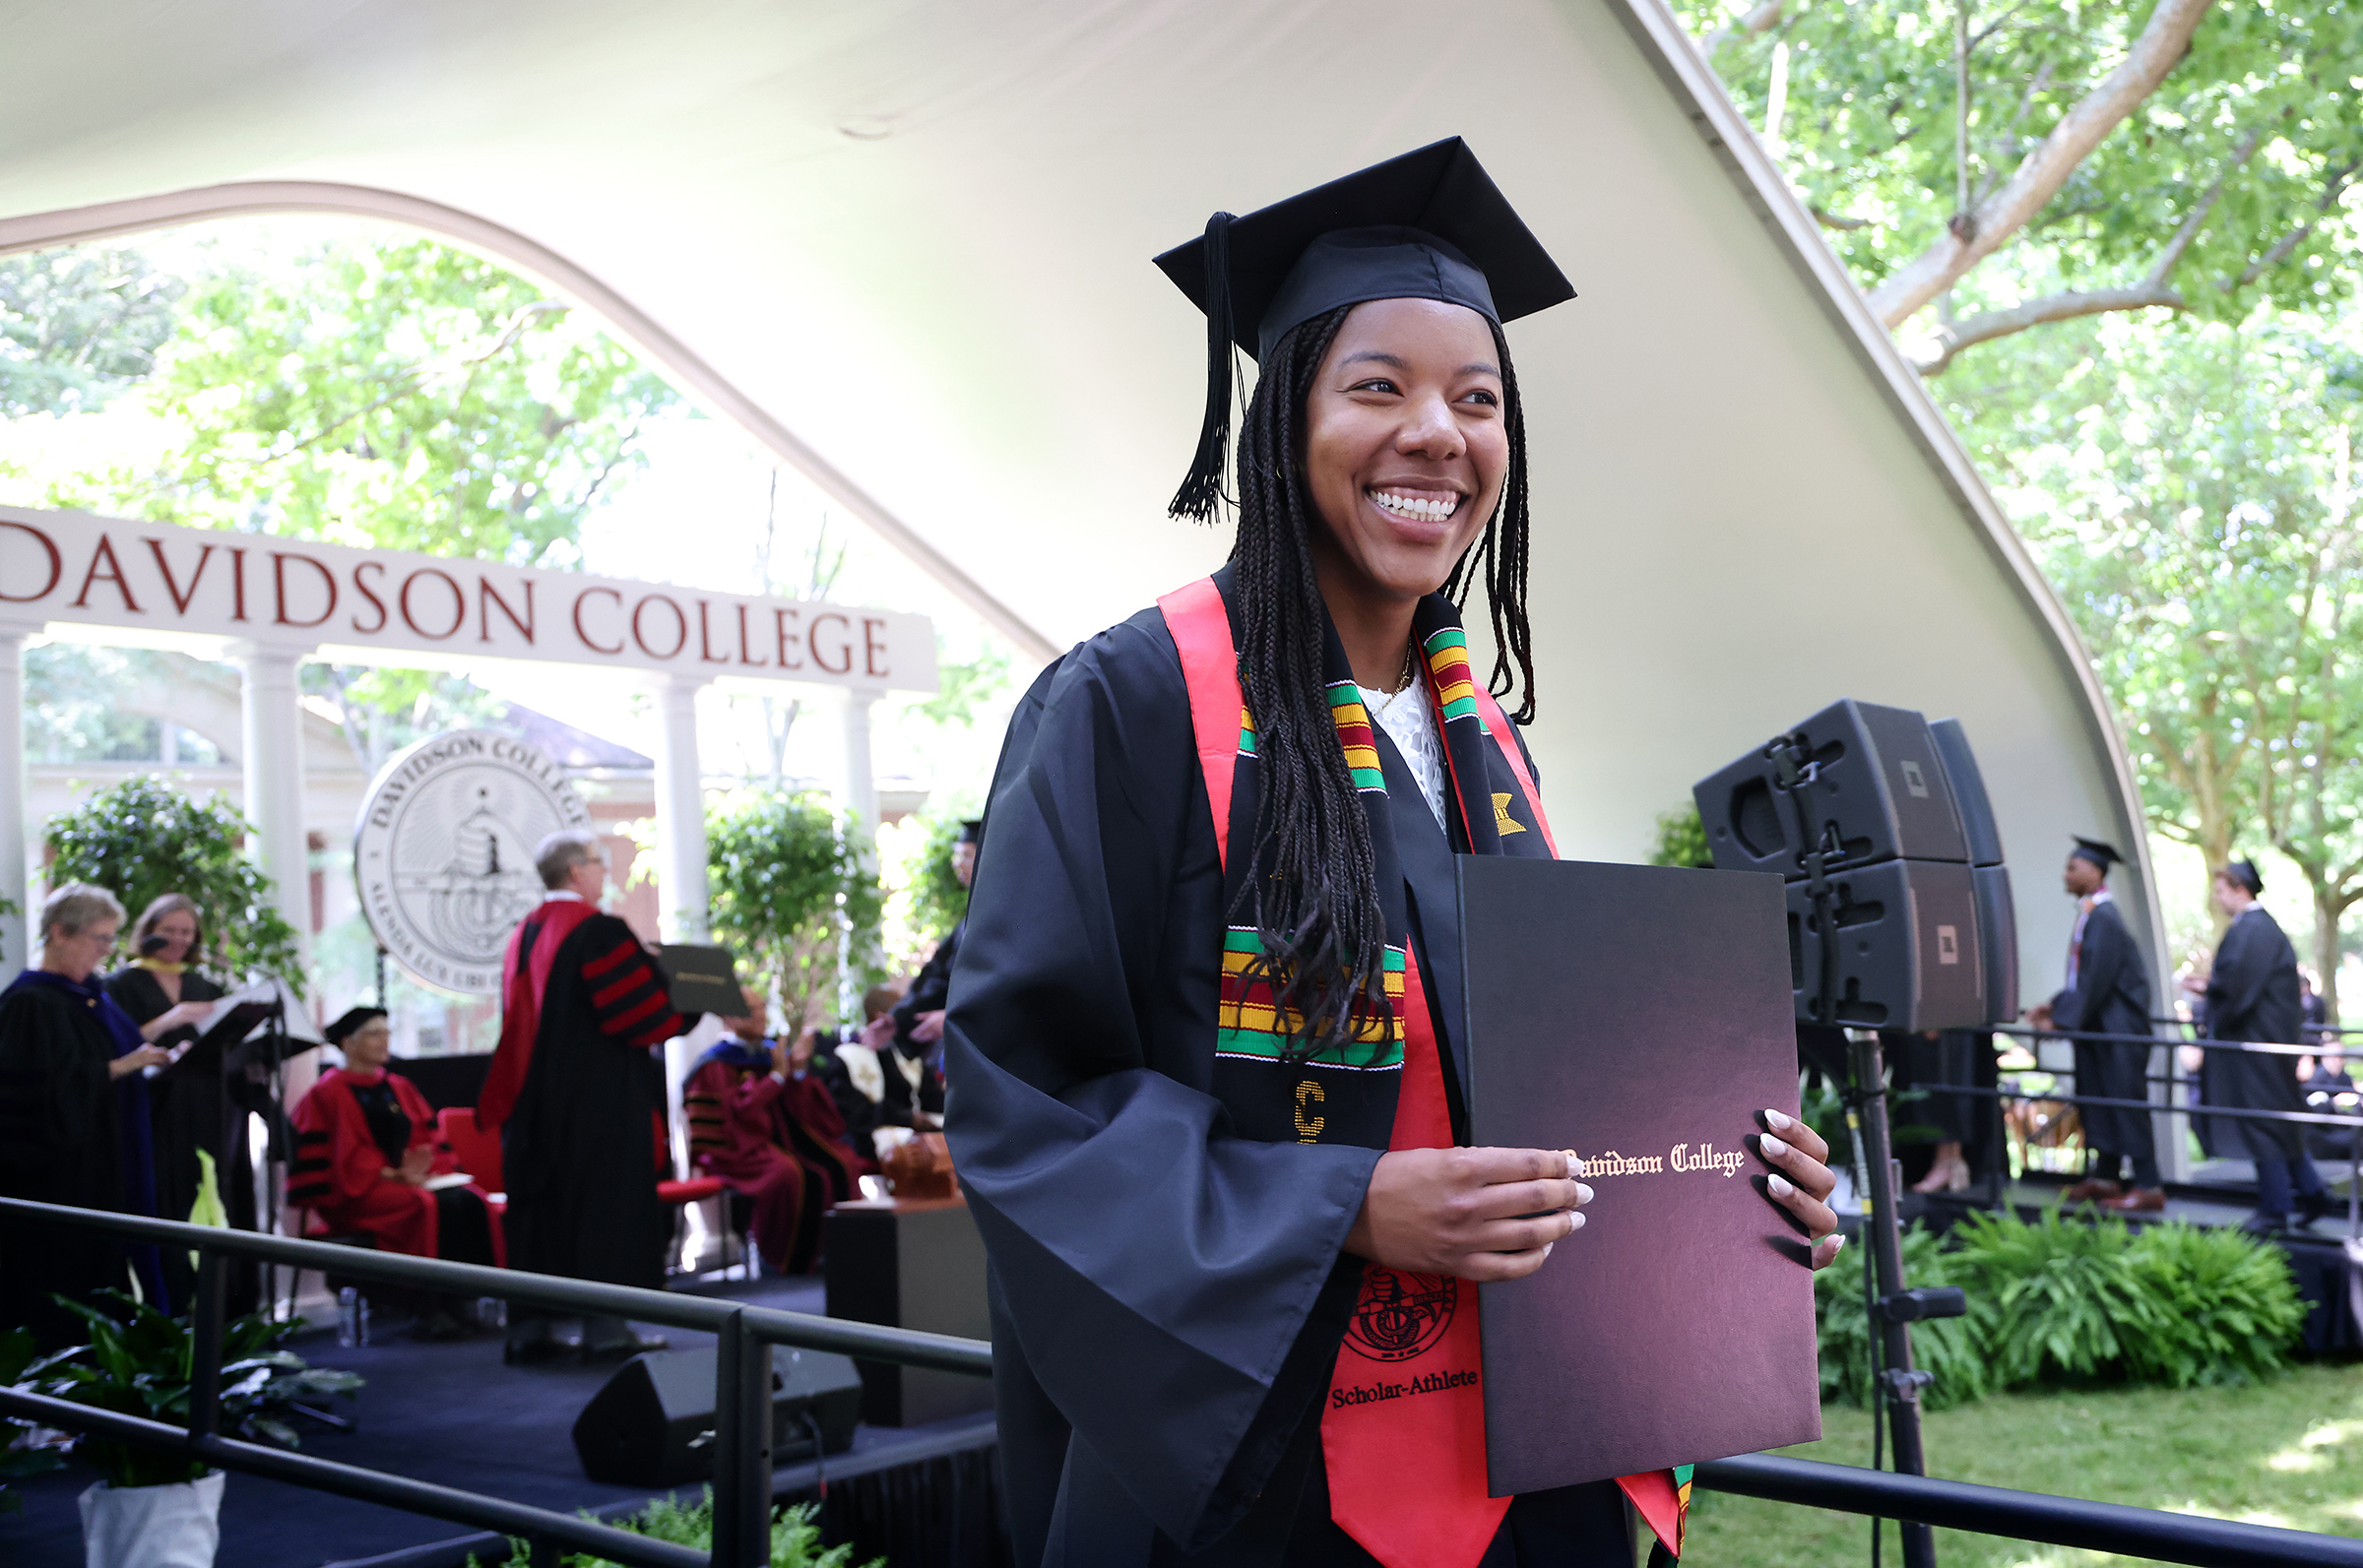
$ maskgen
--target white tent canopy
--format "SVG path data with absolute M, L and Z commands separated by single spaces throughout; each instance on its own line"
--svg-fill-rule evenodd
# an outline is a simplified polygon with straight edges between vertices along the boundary
M 417 222 L 498 255 L 606 314 L 622 336 L 816 480 L 1037 658 L 1063 647 L 1218 562 L 1225 540 L 1162 517 L 1197 428 L 1204 345 L 1199 318 L 1147 261 L 1221 207 L 1240 212 L 1443 135 L 1463 134 L 1576 284 L 1578 300 L 1512 327 L 1534 453 L 1540 721 L 1530 733 L 1564 852 L 1629 860 L 1694 779 L 1840 695 L 1961 717 L 1980 755 L 2017 874 L 2027 995 L 2058 980 L 2071 907 L 2049 890 L 2071 831 L 2112 839 L 2141 856 L 2120 887 L 2162 948 L 2138 801 L 2103 701 L 2069 623 L 1918 386 L 1659 0 L 1516 0 L 1442 9 L 1391 0 L 819 4 L 256 0 L 164 8 L 97 0 L 12 19 L 12 90 L 0 102 L 0 251 L 255 209 L 351 210 Z

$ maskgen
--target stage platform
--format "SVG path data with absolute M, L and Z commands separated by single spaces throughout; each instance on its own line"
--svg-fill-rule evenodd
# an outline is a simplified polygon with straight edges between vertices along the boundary
M 290 1343 L 309 1362 L 356 1371 L 368 1380 L 356 1403 L 337 1405 L 337 1413 L 357 1418 L 350 1433 L 302 1424 L 304 1453 L 569 1512 L 629 1513 L 647 1501 L 647 1490 L 594 1484 L 582 1473 L 569 1436 L 576 1414 L 613 1370 L 563 1362 L 533 1368 L 506 1368 L 497 1331 L 456 1344 L 422 1344 L 407 1338 L 407 1324 L 379 1320 L 376 1344 L 342 1349 L 329 1330 L 308 1330 Z M 854 1448 L 822 1462 L 829 1488 L 823 1523 L 830 1542 L 856 1537 L 859 1559 L 887 1550 L 896 1568 L 997 1568 L 998 1497 L 992 1480 L 994 1428 L 989 1413 L 906 1428 L 858 1427 Z M 500 1560 L 506 1543 L 456 1525 L 233 1473 L 225 1487 L 220 1562 L 245 1568 L 301 1568 L 367 1563 L 377 1568 L 460 1568 L 472 1551 L 486 1562 Z M 96 1476 L 76 1466 L 23 1485 L 24 1512 L 0 1517 L 0 1560 L 13 1568 L 82 1568 L 84 1557 L 76 1497 Z M 794 1311 L 822 1312 L 820 1280 L 768 1278 L 749 1283 L 709 1281 L 685 1288 Z M 775 1493 L 809 1496 L 818 1488 L 814 1466 L 803 1462 L 776 1473 Z M 665 1329 L 675 1348 L 704 1342 L 706 1336 Z

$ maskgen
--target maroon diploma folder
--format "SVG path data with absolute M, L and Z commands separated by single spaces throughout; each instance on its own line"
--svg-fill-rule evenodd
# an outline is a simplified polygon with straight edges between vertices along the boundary
M 1752 1148 L 1762 1109 L 1798 1112 L 1797 1063 L 1782 884 L 1774 875 L 1466 855 L 1458 859 L 1473 1143 L 1480 1146 L 1572 1149 L 1586 1160 L 1595 1193 L 1583 1228 L 1560 1243 L 1536 1275 L 1480 1289 L 1490 1483 L 1495 1496 L 1590 1481 L 1820 1438 L 1814 1289 L 1800 1231 L 1759 1190 L 1766 1165 Z

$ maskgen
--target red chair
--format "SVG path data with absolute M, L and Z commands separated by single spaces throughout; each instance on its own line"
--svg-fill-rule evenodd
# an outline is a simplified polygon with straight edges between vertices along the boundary
M 473 1106 L 444 1107 L 437 1114 L 438 1135 L 451 1150 L 461 1170 L 489 1196 L 489 1207 L 497 1218 L 505 1213 L 505 1183 L 502 1164 L 502 1147 L 499 1135 L 479 1128 Z

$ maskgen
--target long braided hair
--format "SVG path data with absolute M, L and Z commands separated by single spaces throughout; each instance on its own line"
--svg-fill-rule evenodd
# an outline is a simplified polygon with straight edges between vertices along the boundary
M 1244 978 L 1268 984 L 1278 1011 L 1282 1060 L 1295 1063 L 1346 1046 L 1368 1020 L 1389 1018 L 1383 986 L 1387 933 L 1369 823 L 1336 735 L 1324 682 L 1324 606 L 1313 565 L 1312 539 L 1329 526 L 1317 514 L 1303 469 L 1305 411 L 1312 383 L 1351 305 L 1309 319 L 1282 337 L 1268 356 L 1242 424 L 1238 454 L 1238 524 L 1234 550 L 1241 685 L 1254 726 L 1261 792 L 1249 866 L 1229 920 L 1256 927 L 1262 946 Z M 1534 715 L 1531 646 L 1526 604 L 1529 528 L 1525 444 L 1518 387 L 1501 328 L 1491 325 L 1502 375 L 1509 461 L 1497 510 L 1446 580 L 1444 591 L 1458 606 L 1482 578 L 1497 651 L 1488 685 L 1498 697 L 1520 688 L 1513 721 L 1526 724 Z

